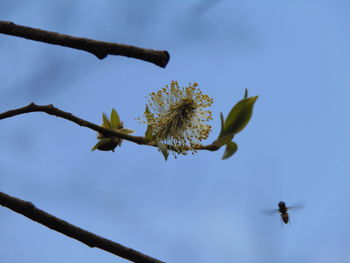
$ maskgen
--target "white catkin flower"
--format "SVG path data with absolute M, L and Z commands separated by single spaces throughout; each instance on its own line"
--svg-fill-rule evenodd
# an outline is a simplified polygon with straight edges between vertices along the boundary
M 193 85 L 189 84 L 189 86 L 180 88 L 177 81 L 172 81 L 170 85 L 156 92 L 152 92 L 149 96 L 147 105 L 149 111 L 144 113 L 145 121 L 152 130 L 152 134 L 156 140 L 169 145 L 174 153 L 185 155 L 188 151 L 195 153 L 197 148 L 201 146 L 200 141 L 207 139 L 211 130 L 211 126 L 203 123 L 212 119 L 212 115 L 211 111 L 203 109 L 208 107 L 213 103 L 213 99 L 203 93 L 197 88 L 198 84 L 194 83 Z

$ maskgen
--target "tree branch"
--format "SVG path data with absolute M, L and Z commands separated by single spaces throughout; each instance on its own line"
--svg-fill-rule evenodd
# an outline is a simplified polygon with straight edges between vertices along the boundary
M 106 137 L 111 136 L 117 137 L 126 140 L 142 145 L 146 145 L 151 146 L 158 147 L 155 142 L 149 142 L 145 137 L 139 136 L 134 136 L 111 130 L 79 118 L 68 112 L 63 111 L 53 106 L 52 104 L 48 105 L 37 105 L 32 103 L 24 107 L 15 109 L 0 113 L 0 120 L 12 117 L 18 115 L 33 112 L 44 112 L 50 115 L 53 115 L 73 122 L 81 126 L 89 128 L 102 134 Z M 201 146 L 196 149 L 198 150 L 204 150 L 215 151 L 220 148 L 213 141 L 213 143 L 205 146 Z M 168 146 L 168 150 L 172 148 L 171 146 Z
M 46 212 L 37 208 L 30 202 L 25 201 L 0 192 L 0 205 L 4 206 L 37 222 L 47 227 L 79 241 L 90 247 L 96 247 L 136 263 L 165 263 L 161 261 L 141 253 L 137 251 L 102 237 L 78 227 L 69 223 Z
M 150 49 L 146 49 L 133 46 L 126 45 L 108 42 L 99 41 L 90 39 L 71 36 L 49 31 L 14 24 L 13 22 L 5 21 L 0 21 L 0 33 L 24 38 L 47 43 L 57 45 L 59 45 L 85 51 L 91 53 L 100 59 L 104 59 L 108 55 L 119 55 L 139 59 L 156 64 L 161 67 L 165 68 L 170 58 L 168 51 L 159 51 Z
M 110 136 L 114 136 L 120 138 L 139 144 L 146 144 L 145 137 L 127 135 L 123 133 L 111 130 L 79 118 L 68 112 L 63 111 L 55 107 L 51 104 L 42 106 L 32 103 L 24 107 L 8 111 L 0 114 L 0 120 L 22 114 L 33 112 L 44 112 L 48 114 L 63 118 L 67 120 L 71 121 L 81 126 L 87 127 L 104 135 L 107 137 Z

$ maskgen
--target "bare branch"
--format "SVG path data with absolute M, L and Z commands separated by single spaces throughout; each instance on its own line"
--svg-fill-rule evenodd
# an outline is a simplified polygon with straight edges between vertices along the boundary
M 57 45 L 59 45 L 85 51 L 91 53 L 100 59 L 104 59 L 108 55 L 119 55 L 138 59 L 153 63 L 161 67 L 165 68 L 170 58 L 168 51 L 161 51 L 120 44 L 110 42 L 106 42 L 72 36 L 25 26 L 17 25 L 8 21 L 0 21 L 0 33 L 24 38 L 47 43 Z
M 142 145 L 146 145 L 156 147 L 158 147 L 155 142 L 149 142 L 145 137 L 139 136 L 134 136 L 111 130 L 79 118 L 68 112 L 63 111 L 53 106 L 52 104 L 48 105 L 37 105 L 32 103 L 24 107 L 15 109 L 0 113 L 0 120 L 12 117 L 18 115 L 33 112 L 44 112 L 50 115 L 53 115 L 73 122 L 81 126 L 89 128 L 102 134 L 106 137 L 113 136 Z M 205 146 L 201 146 L 196 149 L 198 150 L 204 150 L 215 151 L 221 148 L 214 143 Z M 168 149 L 172 150 L 172 147 L 168 145 Z
M 133 262 L 142 263 L 165 263 L 161 261 L 141 253 L 137 251 L 102 237 L 78 227 L 69 223 L 46 212 L 37 208 L 30 202 L 25 201 L 0 192 L 0 205 L 4 206 L 37 222 L 47 227 L 79 241 L 90 247 L 96 247 Z
M 95 124 L 79 118 L 68 112 L 63 111 L 57 108 L 52 105 L 44 105 L 42 106 L 32 103 L 24 107 L 8 111 L 0 114 L 0 120 L 22 114 L 33 112 L 42 112 L 69 120 L 81 126 L 87 127 L 100 133 L 106 136 L 106 137 L 110 136 L 114 136 L 120 138 L 139 144 L 146 144 L 144 137 L 134 136 L 129 135 L 119 132 L 104 128 L 100 126 Z

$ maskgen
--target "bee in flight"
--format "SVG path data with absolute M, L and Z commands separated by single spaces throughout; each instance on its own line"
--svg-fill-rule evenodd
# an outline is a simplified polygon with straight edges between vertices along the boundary
M 286 224 L 288 224 L 289 220 L 289 216 L 288 211 L 289 208 L 286 206 L 285 202 L 281 201 L 278 204 L 278 211 L 280 214 L 282 221 Z
M 289 206 L 286 206 L 285 202 L 281 201 L 278 204 L 278 209 L 276 209 L 268 211 L 266 212 L 269 214 L 277 212 L 280 213 L 280 216 L 283 223 L 288 224 L 290 221 L 290 216 L 288 212 L 289 209 L 298 209 L 303 207 L 301 205 L 288 207 Z

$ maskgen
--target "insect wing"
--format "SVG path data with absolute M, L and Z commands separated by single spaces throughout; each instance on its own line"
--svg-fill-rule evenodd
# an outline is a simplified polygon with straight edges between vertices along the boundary
M 302 209 L 306 206 L 303 204 L 297 204 L 295 205 L 289 206 L 287 207 L 289 211 L 290 210 L 297 210 Z
M 268 215 L 274 215 L 274 214 L 279 212 L 279 209 L 267 209 L 269 210 L 265 210 L 261 211 L 263 214 Z

